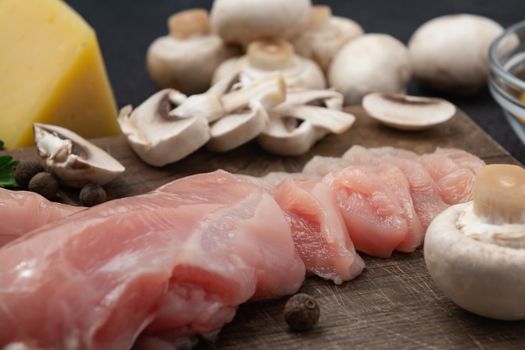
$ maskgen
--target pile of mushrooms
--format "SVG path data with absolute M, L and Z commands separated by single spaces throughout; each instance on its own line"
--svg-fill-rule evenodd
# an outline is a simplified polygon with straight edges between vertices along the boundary
M 404 95 L 412 73 L 421 84 L 445 91 L 467 93 L 475 91 L 486 83 L 488 68 L 488 45 L 502 30 L 501 26 L 487 18 L 471 15 L 444 16 L 425 23 L 412 36 L 408 47 L 388 34 L 365 34 L 361 26 L 350 19 L 334 16 L 329 6 L 321 5 L 313 6 L 310 0 L 281 1 L 277 0 L 214 0 L 210 14 L 204 9 L 186 10 L 171 16 L 168 21 L 169 34 L 154 41 L 148 51 L 147 60 L 149 75 L 163 89 L 134 111 L 129 107 L 122 111 L 119 121 L 133 148 L 148 163 L 160 166 L 180 159 L 204 145 L 214 151 L 227 151 L 255 138 L 268 151 L 285 155 L 301 155 L 328 132 L 340 133 L 343 128 L 332 125 L 326 119 L 341 121 L 342 106 L 362 103 L 371 117 L 388 126 L 404 130 L 421 130 L 444 123 L 455 115 L 455 106 L 442 99 Z M 343 99 L 338 107 L 313 105 L 308 99 L 315 93 L 333 100 L 338 92 Z M 263 89 L 273 89 L 275 99 L 267 101 Z M 277 89 L 276 74 L 281 76 L 285 91 Z M 224 105 L 233 99 L 243 101 L 234 108 Z
M 505 320 L 525 320 L 525 229 L 525 169 L 512 165 L 490 165 L 482 169 L 477 176 L 473 201 L 451 207 L 434 219 L 427 231 L 424 246 L 424 256 L 427 267 L 436 285 L 451 299 L 462 308 L 482 316 Z
M 187 96 L 174 89 L 166 89 L 156 93 L 134 110 L 130 105 L 121 110 L 118 121 L 132 148 L 142 160 L 151 165 L 162 166 L 180 160 L 205 145 L 210 151 L 223 152 L 233 149 L 258 137 L 260 144 L 270 152 L 287 155 L 291 154 L 296 155 L 305 153 L 321 138 L 329 133 L 343 133 L 351 127 L 355 119 L 353 115 L 342 112 L 342 95 L 334 91 L 326 90 L 287 90 L 283 77 L 280 73 L 265 75 L 251 81 L 242 81 L 242 74 L 238 73 L 230 77 L 220 81 L 203 94 Z

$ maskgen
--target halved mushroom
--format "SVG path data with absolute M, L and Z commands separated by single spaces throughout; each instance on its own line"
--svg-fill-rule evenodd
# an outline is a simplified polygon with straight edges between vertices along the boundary
M 311 8 L 311 0 L 295 0 L 291 1 L 273 0 L 215 0 L 211 12 L 211 24 L 215 33 L 222 37 L 228 43 L 232 42 L 246 45 L 252 41 L 267 38 L 290 38 L 298 34 L 306 28 L 308 21 Z
M 37 151 L 41 162 L 45 169 L 60 178 L 63 184 L 73 187 L 81 187 L 89 183 L 93 183 L 103 185 L 113 180 L 125 171 L 125 167 L 103 150 L 70 130 L 57 126 L 39 123 L 35 123 L 33 126 Z
M 130 145 L 140 158 L 150 165 L 161 166 L 180 160 L 205 144 L 210 139 L 208 120 L 200 116 L 185 115 L 181 116 L 173 116 L 169 114 L 177 104 L 182 103 L 186 100 L 185 96 L 172 89 L 166 89 L 156 93 L 134 110 L 128 105 L 121 110 L 118 120 L 122 131 L 126 136 Z
M 361 26 L 355 22 L 347 18 L 333 16 L 330 7 L 325 5 L 317 5 L 312 8 L 309 28 L 291 41 L 298 55 L 312 59 L 326 72 L 332 60 L 340 49 L 349 41 L 363 34 L 364 32 Z
M 444 123 L 453 117 L 456 112 L 456 107 L 451 103 L 443 99 L 437 98 L 411 96 L 400 94 L 375 93 L 371 93 L 363 99 L 363 107 L 370 116 L 380 122 L 393 128 L 404 130 L 420 130 L 429 128 Z
M 424 251 L 426 265 L 437 286 L 460 307 L 482 316 L 506 320 L 525 320 L 525 232 L 525 169 L 511 165 L 489 165 L 482 169 L 477 176 L 473 201 L 451 207 L 435 218 L 429 227 L 425 238 Z
M 289 93 L 285 102 L 270 110 L 270 122 L 267 129 L 258 137 L 259 144 L 267 151 L 281 155 L 300 155 L 305 153 L 320 139 L 329 133 L 341 134 L 348 130 L 354 123 L 355 117 L 348 113 L 342 112 L 342 95 L 334 91 L 321 90 L 316 92 L 312 91 L 294 91 Z
M 220 82 L 204 94 L 187 97 L 178 91 L 170 89 L 163 90 L 152 96 L 135 110 L 128 106 L 122 110 L 118 119 L 121 128 L 135 152 L 147 163 L 156 166 L 161 166 L 180 160 L 210 141 L 210 148 L 217 151 L 225 151 L 251 140 L 265 127 L 267 118 L 265 110 L 282 102 L 285 95 L 285 87 L 283 79 L 279 74 L 272 74 L 247 85 L 240 83 L 238 76 Z M 215 122 L 210 129 L 209 124 Z
M 279 73 L 274 75 L 263 77 L 252 84 L 241 88 L 231 90 L 222 97 L 222 101 L 226 115 L 211 125 L 210 129 L 211 137 L 207 145 L 208 149 L 218 152 L 222 152 L 230 150 L 239 146 L 255 138 L 267 127 L 269 121 L 267 110 L 285 101 L 286 89 L 283 78 Z M 229 82 L 232 89 L 236 86 L 233 82 Z
M 208 89 L 214 72 L 220 63 L 231 57 L 240 54 L 238 49 L 224 44 L 221 38 L 210 33 L 210 28 L 207 11 L 203 9 L 193 9 L 180 12 L 170 17 L 168 23 L 170 34 L 156 39 L 148 49 L 147 58 L 148 71 L 151 77 L 160 88 L 173 88 L 188 94 L 202 93 Z
M 238 59 L 233 59 L 226 61 L 218 67 L 213 79 L 214 84 L 222 80 L 234 73 L 240 73 L 242 83 L 250 83 L 267 75 L 277 72 L 281 73 L 285 80 L 287 88 L 295 89 L 324 89 L 326 86 L 326 81 L 321 69 L 314 61 L 297 55 L 294 51 L 293 47 L 290 43 L 283 40 L 259 40 L 250 44 L 246 55 Z

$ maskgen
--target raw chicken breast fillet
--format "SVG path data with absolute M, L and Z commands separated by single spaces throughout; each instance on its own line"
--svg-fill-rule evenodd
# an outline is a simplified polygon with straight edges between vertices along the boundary
M 0 249 L 0 345 L 21 344 L 31 348 L 64 349 L 129 349 L 139 335 L 160 337 L 173 343 L 185 336 L 215 332 L 232 319 L 238 305 L 254 298 L 268 298 L 294 293 L 304 280 L 305 267 L 295 251 L 289 227 L 279 206 L 265 190 L 223 171 L 183 178 L 148 194 L 112 201 L 83 211 L 36 231 L 29 237 Z
M 33 192 L 23 191 L 12 191 L 0 188 L 0 247 L 1 247 L 27 233 L 46 224 L 56 221 L 83 209 L 83 207 L 77 207 L 51 202 L 39 195 Z
M 327 184 L 313 180 L 307 181 L 287 180 L 274 191 L 274 197 L 283 210 L 290 226 L 296 248 L 306 267 L 307 271 L 325 279 L 331 280 L 338 284 L 352 279 L 361 273 L 364 267 L 364 262 L 357 254 L 350 239 L 333 193 Z

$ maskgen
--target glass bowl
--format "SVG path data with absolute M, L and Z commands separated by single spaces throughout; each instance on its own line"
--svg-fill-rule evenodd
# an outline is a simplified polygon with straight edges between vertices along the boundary
M 503 109 L 505 115 L 508 121 L 520 139 L 525 145 L 525 20 L 510 27 L 494 41 L 489 50 L 490 73 L 489 82 L 489 87 L 492 95 L 496 101 Z

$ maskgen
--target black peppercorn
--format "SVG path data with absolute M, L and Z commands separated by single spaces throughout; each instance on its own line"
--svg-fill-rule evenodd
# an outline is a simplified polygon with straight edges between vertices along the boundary
M 37 162 L 33 161 L 25 161 L 19 163 L 16 167 L 14 174 L 15 180 L 20 187 L 24 188 L 28 188 L 29 183 L 32 178 L 37 174 L 44 171 L 43 167 Z
M 86 184 L 81 190 L 79 196 L 80 204 L 86 206 L 93 206 L 105 202 L 107 198 L 106 192 L 102 186 L 95 184 Z
M 49 200 L 55 200 L 59 191 L 59 183 L 57 179 L 51 174 L 47 172 L 40 172 L 31 178 L 28 185 L 28 189 L 41 195 Z
M 284 317 L 290 328 L 294 331 L 305 331 L 311 329 L 318 322 L 320 315 L 320 309 L 317 302 L 312 296 L 303 293 L 299 293 L 290 298 L 285 305 L 284 310 Z

